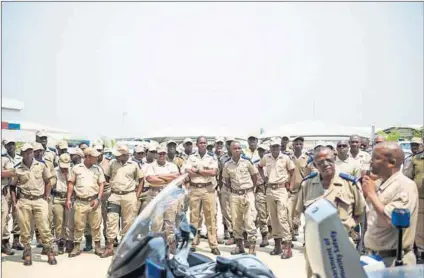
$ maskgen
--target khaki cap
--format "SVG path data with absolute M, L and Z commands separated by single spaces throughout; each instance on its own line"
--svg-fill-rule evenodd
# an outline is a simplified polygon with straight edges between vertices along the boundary
M 70 163 L 71 159 L 69 154 L 65 153 L 63 154 L 61 154 L 59 158 L 59 167 L 62 168 L 70 168 Z
M 410 142 L 411 144 L 413 143 L 421 145 L 423 144 L 423 139 L 417 137 L 413 137 L 415 138 L 412 138 Z
M 266 151 L 267 150 L 270 148 L 268 147 L 264 144 L 259 144 L 258 147 L 258 149 L 262 149 Z
M 235 138 L 233 137 L 227 137 L 225 142 L 234 141 L 235 141 Z
M 281 141 L 278 139 L 273 139 L 271 142 L 270 146 L 277 146 L 275 145 L 281 146 Z
M 94 146 L 92 147 L 98 151 L 103 152 L 103 145 L 97 144 L 94 144 L 96 145 L 92 145 Z
M 123 144 L 121 145 L 119 145 L 115 148 L 117 149 L 112 150 L 112 154 L 116 157 L 120 157 L 118 156 L 129 154 L 129 149 L 127 145 Z
M 136 147 L 135 145 L 134 152 L 137 153 L 144 153 L 145 151 L 145 147 L 141 145 L 137 145 Z
M 167 147 L 168 145 L 174 143 L 176 145 L 177 145 L 176 141 L 172 140 L 169 140 L 166 144 Z
M 33 150 L 36 151 L 43 150 L 44 152 L 44 148 L 41 143 L 37 143 L 37 142 L 33 144 Z
M 258 136 L 255 134 L 249 134 L 247 138 L 250 139 L 248 138 L 253 138 L 258 139 Z
M 300 141 L 304 142 L 304 137 L 300 136 L 298 136 L 294 138 L 293 142 L 296 141 Z
M 157 152 L 158 154 L 161 153 L 167 153 L 167 152 L 166 148 L 162 147 L 158 147 L 160 148 L 157 148 Z
M 45 131 L 41 130 L 40 130 L 36 132 L 36 136 L 39 137 L 47 137 L 47 135 Z
M 221 142 L 224 143 L 225 141 L 223 137 L 216 137 L 215 139 L 215 143 Z
M 193 140 L 190 138 L 185 138 L 183 141 L 183 145 L 187 143 L 193 143 Z
M 147 147 L 147 151 L 151 152 L 156 151 L 157 151 L 157 144 L 153 143 L 149 143 L 149 145 Z
M 98 157 L 102 154 L 95 149 L 90 147 L 88 149 L 87 147 L 84 151 L 84 155 L 87 156 L 94 157 Z
M 83 150 L 79 148 L 74 148 L 76 149 L 72 149 L 69 153 L 71 155 L 77 155 L 81 157 L 82 158 L 84 158 L 84 154 Z
M 12 139 L 8 140 L 6 139 L 7 140 L 3 140 L 3 143 L 5 146 L 10 143 L 16 143 L 16 141 Z
M 26 143 L 21 147 L 21 151 L 24 152 L 28 150 L 32 150 L 34 149 L 32 144 L 28 143 Z
M 57 144 L 59 150 L 60 149 L 68 149 L 68 145 L 67 141 L 63 140 L 62 140 Z

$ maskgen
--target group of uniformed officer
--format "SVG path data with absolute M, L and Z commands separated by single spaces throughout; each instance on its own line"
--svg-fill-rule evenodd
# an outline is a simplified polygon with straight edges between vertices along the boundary
M 32 264 L 30 242 L 34 233 L 43 248 L 42 254 L 47 255 L 49 264 L 56 264 L 56 252 L 52 247 L 53 240 L 57 242 L 59 255 L 68 252 L 70 258 L 81 254 L 81 243 L 85 235 L 86 242 L 85 251 L 91 250 L 94 242 L 94 253 L 103 258 L 113 256 L 118 236 L 124 236 L 137 214 L 171 181 L 182 173 L 188 173 L 187 186 L 190 195 L 165 209 L 163 215 L 152 220 L 152 231 L 164 232 L 173 253 L 175 249 L 175 228 L 178 213 L 190 211 L 190 221 L 198 230 L 205 221 L 208 242 L 213 254 L 220 255 L 219 244 L 224 242 L 217 236 L 218 204 L 221 208 L 225 245 L 236 245 L 231 254 L 249 253 L 255 255 L 258 228 L 262 237 L 259 247 L 267 246 L 271 237 L 276 241 L 270 255 L 279 255 L 283 260 L 292 257 L 292 243 L 298 234 L 301 213 L 318 199 L 324 198 L 336 205 L 341 220 L 353 243 L 363 242 L 365 252 L 380 255 L 388 265 L 392 263 L 396 246 L 396 231 L 390 224 L 391 211 L 395 208 L 408 208 L 411 212 L 411 225 L 404 234 L 405 262 L 411 264 L 423 256 L 423 190 L 424 156 L 422 138 L 412 139 L 413 156 L 405 161 L 403 152 L 397 144 L 375 138 L 372 156 L 367 152 L 368 144 L 355 135 L 334 145 L 320 142 L 311 153 L 303 150 L 304 137 L 297 137 L 289 144 L 289 137 L 275 138 L 268 145 L 260 144 L 257 135 L 248 136 L 248 148 L 244 149 L 235 138 L 216 138 L 212 152 L 206 138 L 201 136 L 194 142 L 189 137 L 183 141 L 184 150 L 178 154 L 176 141 L 170 140 L 163 147 L 152 143 L 147 146 L 136 146 L 132 158 L 127 145 L 118 145 L 112 152 L 114 159 L 104 153 L 110 153 L 101 143 L 90 147 L 82 143 L 74 153 L 68 153 L 66 141 L 59 142 L 56 154 L 47 147 L 47 135 L 39 130 L 35 144 L 25 143 L 21 149 L 22 161 L 18 162 L 13 141 L 5 141 L 6 154 L 2 156 L 2 201 L 3 253 L 13 254 L 12 249 L 23 250 L 24 265 Z M 13 243 L 11 248 L 7 224 L 10 211 L 13 219 Z M 102 249 L 100 244 L 102 222 L 106 246 Z M 193 242 L 192 252 L 200 243 L 199 232 Z M 367 225 L 365 234 L 359 234 L 357 228 L 362 221 L 362 231 Z M 307 263 L 308 277 L 312 275 Z M 193 152 L 194 143 L 198 150 Z M 414 253 L 414 241 L 417 248 Z

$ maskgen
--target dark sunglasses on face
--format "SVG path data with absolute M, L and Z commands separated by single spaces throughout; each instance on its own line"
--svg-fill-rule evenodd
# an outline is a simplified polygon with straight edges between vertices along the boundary
M 348 146 L 344 144 L 340 144 L 342 145 L 338 145 L 337 148 L 345 148 Z

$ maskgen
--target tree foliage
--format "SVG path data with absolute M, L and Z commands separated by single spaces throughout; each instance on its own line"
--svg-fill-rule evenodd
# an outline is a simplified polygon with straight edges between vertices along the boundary
M 395 142 L 400 141 L 398 140 L 402 138 L 401 137 L 400 133 L 398 130 L 394 130 L 389 133 L 386 133 L 382 131 L 378 131 L 377 134 L 385 137 L 385 140 L 389 141 L 393 141 Z

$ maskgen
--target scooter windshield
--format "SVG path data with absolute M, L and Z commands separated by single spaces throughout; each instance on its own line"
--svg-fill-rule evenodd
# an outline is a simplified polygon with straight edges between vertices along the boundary
M 121 268 L 135 256 L 135 252 L 139 252 L 148 242 L 148 236 L 151 231 L 152 220 L 162 216 L 167 208 L 175 205 L 184 198 L 187 191 L 183 185 L 184 181 L 187 177 L 187 174 L 183 174 L 175 179 L 167 185 L 164 188 L 142 211 L 135 220 L 118 247 L 112 261 L 109 271 Z

